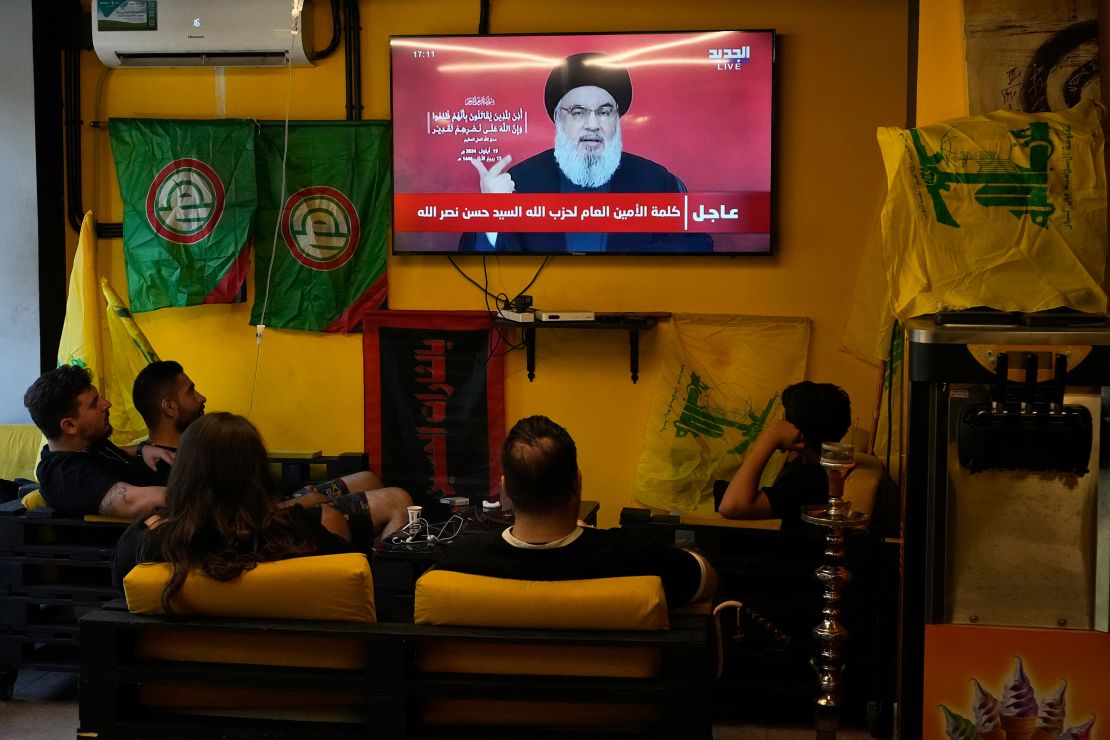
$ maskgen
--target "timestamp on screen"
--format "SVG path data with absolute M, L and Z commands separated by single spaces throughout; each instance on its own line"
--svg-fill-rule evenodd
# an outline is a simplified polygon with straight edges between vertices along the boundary
M 413 58 L 420 59 L 434 59 L 436 54 L 435 50 L 415 49 L 412 52 Z

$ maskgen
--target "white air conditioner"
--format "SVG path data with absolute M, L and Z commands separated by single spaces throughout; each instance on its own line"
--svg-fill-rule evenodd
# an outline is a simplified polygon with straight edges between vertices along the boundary
M 279 66 L 288 62 L 296 66 L 310 65 L 313 54 L 312 0 L 305 0 L 300 16 L 300 30 L 292 34 L 292 0 L 92 0 L 92 35 L 95 52 L 104 64 L 111 67 Z

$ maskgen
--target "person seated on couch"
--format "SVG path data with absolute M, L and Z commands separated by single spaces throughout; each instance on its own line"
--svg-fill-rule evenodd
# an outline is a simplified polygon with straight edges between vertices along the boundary
M 189 426 L 182 438 L 166 491 L 166 505 L 154 515 L 132 523 L 118 541 L 113 561 L 113 581 L 122 591 L 122 579 L 139 562 L 169 562 L 174 572 L 162 596 L 163 608 L 181 586 L 190 567 L 218 580 L 229 580 L 263 562 L 310 555 L 322 555 L 356 551 L 346 517 L 331 506 L 304 507 L 294 502 L 287 506 L 268 466 L 268 455 L 259 431 L 244 417 L 222 411 L 203 416 Z
M 621 529 L 601 530 L 582 526 L 577 518 L 582 490 L 582 476 L 577 461 L 576 445 L 566 429 L 544 416 L 533 416 L 520 420 L 511 428 L 502 447 L 503 487 L 516 515 L 512 526 L 501 531 L 488 532 L 454 541 L 436 565 L 437 569 L 501 578 L 548 581 L 588 579 L 623 576 L 656 575 L 661 578 L 669 608 L 676 608 L 713 592 L 716 582 L 715 571 L 698 553 L 640 539 L 637 535 Z
M 750 448 L 740 467 L 729 483 L 718 510 L 727 519 L 781 518 L 783 530 L 801 527 L 800 513 L 802 506 L 827 503 L 828 483 L 826 471 L 820 464 L 822 443 L 840 441 L 851 426 L 850 398 L 844 390 L 833 384 L 803 381 L 784 388 L 781 398 L 786 417 L 766 427 Z M 771 486 L 760 489 L 759 484 L 765 467 L 776 451 L 792 453 Z
M 372 539 L 401 528 L 407 521 L 407 507 L 412 504 L 411 496 L 401 488 L 385 486 L 377 476 L 369 471 L 361 471 L 338 478 L 309 485 L 292 495 L 303 506 L 332 504 L 348 517 L 356 545 L 363 551 L 369 550 Z M 150 363 L 138 373 L 133 385 L 133 402 L 148 427 L 148 440 L 140 444 L 140 448 L 152 446 L 175 454 L 183 434 L 192 424 L 204 416 L 206 399 L 197 389 L 195 384 L 177 361 L 165 360 Z M 163 482 L 168 481 L 171 466 L 161 461 L 157 466 Z
M 50 506 L 62 514 L 77 516 L 92 514 L 131 518 L 146 516 L 163 503 L 165 490 L 153 467 L 157 459 L 173 458 L 167 451 L 151 448 L 135 455 L 132 448 L 119 448 L 111 442 L 110 402 L 101 396 L 88 369 L 75 365 L 62 365 L 43 374 L 25 391 L 24 402 L 34 422 L 47 439 L 36 472 L 43 497 Z

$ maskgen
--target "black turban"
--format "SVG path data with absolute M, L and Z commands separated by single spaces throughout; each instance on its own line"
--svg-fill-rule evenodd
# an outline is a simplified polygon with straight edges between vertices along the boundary
M 574 88 L 585 86 L 595 86 L 606 90 L 614 98 L 621 116 L 627 111 L 632 101 L 632 87 L 629 74 L 626 69 L 606 64 L 587 64 L 588 61 L 609 59 L 606 55 L 598 52 L 586 52 L 568 56 L 550 72 L 545 89 L 545 101 L 547 114 L 554 120 L 554 110 L 561 99 Z

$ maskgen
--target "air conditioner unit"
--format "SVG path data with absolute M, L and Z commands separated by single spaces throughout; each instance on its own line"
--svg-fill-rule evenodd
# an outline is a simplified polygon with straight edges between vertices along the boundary
M 296 66 L 311 65 L 313 55 L 312 0 L 305 0 L 297 34 L 292 32 L 292 0 L 93 0 L 91 13 L 93 45 L 98 58 L 109 67 L 281 66 L 288 62 Z

